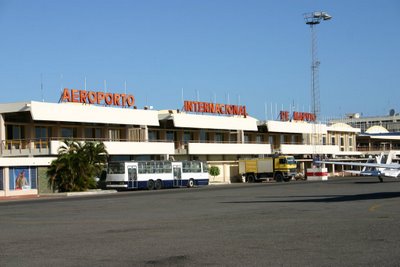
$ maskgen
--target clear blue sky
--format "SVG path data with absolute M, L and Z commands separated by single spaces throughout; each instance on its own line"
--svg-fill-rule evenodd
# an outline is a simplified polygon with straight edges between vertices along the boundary
M 0 57 L 1 103 L 33 100 L 42 101 L 41 80 L 42 75 L 44 100 L 48 102 L 58 102 L 61 87 L 83 89 L 86 76 L 88 90 L 103 91 L 105 79 L 109 92 L 123 93 L 125 80 L 127 84 L 127 91 L 135 96 L 137 107 L 151 105 L 156 109 L 173 109 L 182 107 L 182 89 L 186 100 L 213 101 L 215 97 L 218 103 L 245 104 L 249 114 L 259 119 L 271 118 L 271 107 L 288 110 L 293 103 L 298 111 L 309 111 L 310 104 L 311 50 L 310 28 L 304 23 L 303 12 L 325 11 L 333 16 L 333 20 L 322 22 L 317 28 L 320 71 L 321 117 L 336 117 L 346 113 L 359 112 L 369 116 L 387 114 L 392 107 L 400 112 L 400 0 L 388 0 L 331 1 L 325 0 L 164 0 L 128 1 L 112 0 L 106 1 L 0 0 Z

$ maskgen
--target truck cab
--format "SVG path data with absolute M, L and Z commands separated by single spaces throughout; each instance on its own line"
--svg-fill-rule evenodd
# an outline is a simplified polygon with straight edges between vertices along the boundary
M 288 181 L 293 178 L 296 174 L 297 170 L 297 164 L 293 156 L 282 156 L 282 155 L 274 158 L 274 174 L 275 180 L 280 181 Z

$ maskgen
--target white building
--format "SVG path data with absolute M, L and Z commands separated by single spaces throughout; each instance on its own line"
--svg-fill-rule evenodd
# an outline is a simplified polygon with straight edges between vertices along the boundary
M 46 173 L 47 167 L 55 157 L 63 140 L 68 139 L 83 141 L 103 141 L 112 160 L 169 159 L 195 159 L 206 160 L 212 165 L 220 166 L 221 175 L 215 179 L 220 182 L 238 181 L 237 159 L 245 157 L 255 157 L 269 155 L 279 152 L 285 154 L 292 154 L 305 163 L 312 153 L 332 155 L 357 155 L 355 137 L 359 130 L 343 124 L 339 124 L 331 126 L 314 124 L 301 121 L 274 121 L 260 122 L 244 113 L 246 115 L 232 115 L 234 108 L 227 105 L 218 107 L 218 115 L 208 113 L 204 105 L 201 113 L 190 113 L 177 110 L 158 111 L 154 110 L 93 105 L 85 103 L 48 103 L 31 101 L 18 103 L 0 104 L 0 196 L 43 193 L 48 190 Z M 28 184 L 20 188 L 18 177 L 23 175 L 27 178 Z M 316 146 L 311 144 L 312 135 L 318 141 Z

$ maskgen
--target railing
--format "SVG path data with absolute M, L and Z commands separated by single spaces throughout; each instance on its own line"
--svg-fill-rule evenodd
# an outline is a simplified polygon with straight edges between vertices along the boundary
M 49 138 L 47 139 L 34 139 L 4 140 L 0 142 L 0 155 L 5 156 L 35 155 L 50 155 L 50 141 L 62 141 L 67 138 Z M 174 141 L 168 140 L 150 140 L 146 141 L 142 140 L 136 140 L 122 139 L 112 140 L 109 138 L 71 138 L 70 140 L 82 142 L 94 141 L 113 142 L 156 142 L 173 142 L 176 150 L 183 152 L 187 151 L 189 143 L 226 144 L 270 144 L 272 151 L 278 151 L 282 145 L 313 145 L 308 142 L 286 142 L 278 144 L 273 143 L 273 144 L 263 141 L 249 141 L 239 142 L 235 140 L 227 141 L 203 140 Z M 382 151 L 384 152 L 392 150 L 400 150 L 400 145 L 395 145 L 395 144 L 390 147 L 388 145 L 382 146 L 375 145 L 370 147 L 366 146 L 359 146 L 352 151 L 357 152 L 371 152 Z M 330 146 L 330 144 L 320 145 L 323 146 Z
M 114 140 L 103 138 L 49 138 L 47 139 L 34 139 L 4 140 L 0 141 L 0 156 L 25 156 L 46 155 L 50 155 L 51 152 L 54 153 L 54 151 L 50 151 L 51 147 L 51 141 L 62 141 L 66 140 L 81 142 L 91 142 L 95 141 L 110 142 L 150 142 L 154 143 L 161 142 L 171 142 L 173 141 L 161 140 L 153 140 L 145 141 L 122 139 Z
M 49 140 L 37 139 L 21 139 L 17 140 L 5 140 L 1 141 L 0 148 L 0 154 L 8 156 L 31 155 L 41 155 L 49 153 Z

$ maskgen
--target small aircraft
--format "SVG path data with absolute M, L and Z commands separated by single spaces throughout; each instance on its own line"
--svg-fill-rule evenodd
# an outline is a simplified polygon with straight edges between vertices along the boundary
M 382 153 L 374 158 L 370 157 L 366 163 L 356 162 L 350 162 L 328 161 L 325 160 L 321 161 L 316 161 L 316 163 L 321 164 L 330 164 L 352 166 L 359 166 L 364 168 L 360 171 L 346 170 L 346 172 L 354 173 L 365 176 L 378 176 L 380 182 L 383 182 L 383 177 L 387 177 L 398 178 L 400 174 L 400 163 L 392 163 L 392 160 L 395 155 L 393 152 L 390 152 L 386 158 L 386 163 L 382 163 L 382 161 L 385 157 L 383 153 Z

